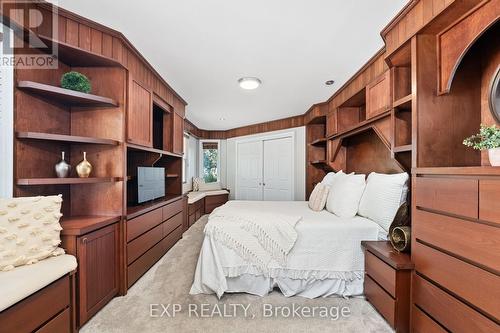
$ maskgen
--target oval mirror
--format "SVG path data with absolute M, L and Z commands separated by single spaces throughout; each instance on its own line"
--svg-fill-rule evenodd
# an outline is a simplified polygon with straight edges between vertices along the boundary
M 490 94 L 490 109 L 497 122 L 500 122 L 500 66 L 497 70 L 492 83 Z

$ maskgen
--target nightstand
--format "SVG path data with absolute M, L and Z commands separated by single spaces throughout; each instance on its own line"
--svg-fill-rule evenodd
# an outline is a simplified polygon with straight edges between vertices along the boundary
M 364 285 L 365 295 L 367 299 L 397 332 L 409 332 L 410 299 L 411 273 L 414 267 L 411 261 L 410 255 L 405 253 L 400 253 L 394 250 L 389 241 L 363 241 L 362 245 L 365 249 L 365 276 Z

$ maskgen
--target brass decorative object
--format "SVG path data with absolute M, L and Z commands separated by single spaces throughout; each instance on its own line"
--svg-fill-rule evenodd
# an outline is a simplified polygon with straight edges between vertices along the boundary
M 411 240 L 410 214 L 410 210 L 407 203 L 405 201 L 400 207 L 397 212 L 393 221 L 389 229 L 389 235 L 390 241 L 394 249 L 400 252 L 407 252 L 410 250 Z
M 86 152 L 83 152 L 83 161 L 82 161 L 76 166 L 76 170 L 79 177 L 82 178 L 88 178 L 92 170 L 92 165 L 87 161 L 86 156 Z
M 400 227 L 395 227 L 392 231 L 390 238 L 391 243 L 395 250 L 399 251 L 400 252 L 407 252 L 410 250 L 411 244 L 411 228 L 408 226 L 398 226 Z
M 55 171 L 58 178 L 64 178 L 68 177 L 71 169 L 71 167 L 65 160 L 65 153 L 63 150 L 61 153 L 61 160 L 55 166 Z

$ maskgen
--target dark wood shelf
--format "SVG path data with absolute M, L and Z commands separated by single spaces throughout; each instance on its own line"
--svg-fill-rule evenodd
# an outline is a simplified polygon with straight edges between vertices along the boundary
M 146 147 L 129 143 L 127 143 L 127 148 L 131 150 L 138 151 L 144 151 L 173 157 L 178 157 L 182 158 L 182 155 L 162 150 L 149 147 Z
M 315 165 L 327 164 L 327 161 L 325 160 L 313 160 L 315 161 L 310 161 L 310 164 Z
M 404 109 L 411 109 L 411 107 L 412 95 L 410 94 L 393 102 L 393 108 Z
M 391 245 L 389 241 L 362 241 L 361 245 L 367 249 L 373 254 L 393 268 L 398 270 L 405 269 L 413 269 L 414 266 L 408 253 L 401 253 L 395 250 Z
M 168 178 L 177 178 L 180 176 L 177 174 L 166 174 L 165 177 Z
M 413 145 L 410 144 L 406 145 L 398 146 L 394 147 L 393 151 L 394 153 L 411 152 L 412 150 L 412 146 Z
M 72 235 L 76 236 L 83 235 L 106 226 L 120 221 L 121 216 L 73 216 L 69 217 L 63 217 L 60 222 L 63 229 L 61 232 L 62 235 Z
M 310 143 L 310 145 L 315 146 L 321 146 L 326 145 L 327 139 L 325 138 L 321 138 L 316 140 L 315 140 Z
M 171 195 L 167 194 L 165 197 L 148 202 L 134 206 L 127 206 L 127 219 L 131 219 L 138 216 L 168 204 L 175 201 L 182 199 L 183 195 Z
M 363 132 L 367 130 L 371 129 L 373 123 L 374 123 L 379 120 L 387 117 L 391 115 L 391 110 L 388 110 L 380 114 L 369 119 L 365 120 L 350 128 L 341 131 L 327 138 L 330 139 L 334 139 L 342 137 L 344 138 L 352 136 Z
M 54 40 L 53 38 L 41 35 L 37 36 L 47 45 L 55 44 L 58 50 L 57 58 L 64 63 L 73 67 L 125 67 L 115 59 L 92 52 L 83 49 L 60 41 Z
M 123 180 L 119 177 L 100 177 L 78 178 L 57 178 L 21 178 L 17 179 L 16 184 L 22 186 L 48 185 L 55 185 L 78 184 L 89 184 L 100 183 L 115 182 Z
M 96 95 L 79 92 L 54 86 L 46 84 L 30 81 L 19 81 L 17 87 L 20 89 L 37 95 L 42 98 L 57 102 L 69 106 L 92 107 L 117 107 L 118 103 L 113 99 Z
M 68 135 L 52 134 L 48 133 L 32 132 L 16 132 L 16 137 L 20 139 L 24 139 L 43 140 L 64 142 L 73 143 L 90 144 L 113 145 L 118 145 L 120 142 L 116 140 L 106 139 L 91 137 L 87 137 Z
M 413 168 L 412 171 L 413 174 L 418 174 L 423 175 L 427 174 L 432 175 L 463 175 L 480 176 L 484 175 L 487 176 L 491 175 L 496 176 L 500 176 L 500 167 L 484 166 L 470 166 L 466 167 L 427 167 Z

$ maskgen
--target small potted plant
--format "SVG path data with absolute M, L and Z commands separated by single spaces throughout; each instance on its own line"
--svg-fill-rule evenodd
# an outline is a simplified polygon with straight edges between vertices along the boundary
M 496 125 L 489 126 L 481 125 L 479 133 L 463 140 L 463 144 L 474 149 L 481 150 L 488 150 L 489 161 L 492 166 L 500 166 L 500 128 L 497 128 Z
M 85 93 L 90 93 L 91 89 L 91 84 L 89 80 L 86 76 L 81 73 L 75 71 L 71 71 L 64 74 L 61 78 L 61 87 L 67 89 Z

